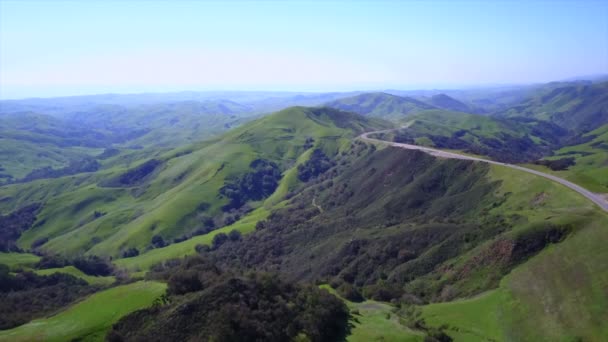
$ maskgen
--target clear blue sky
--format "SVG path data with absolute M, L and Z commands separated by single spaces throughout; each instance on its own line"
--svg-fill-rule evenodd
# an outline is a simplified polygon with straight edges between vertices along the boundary
M 65 95 L 88 93 L 228 89 L 291 90 L 329 90 L 403 88 L 420 88 L 467 85 L 542 82 L 589 74 L 608 73 L 608 1 L 531 1 L 519 0 L 495 2 L 419 1 L 264 2 L 146 1 L 0 1 L 0 98 Z

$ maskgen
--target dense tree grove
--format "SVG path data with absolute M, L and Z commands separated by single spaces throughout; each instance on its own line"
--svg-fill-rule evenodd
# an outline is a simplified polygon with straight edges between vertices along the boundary
M 261 159 L 256 159 L 250 165 L 252 171 L 245 174 L 239 178 L 227 180 L 223 187 L 220 190 L 220 194 L 229 198 L 230 202 L 222 208 L 225 212 L 242 207 L 249 200 L 255 201 L 263 199 L 271 195 L 276 189 L 281 178 L 281 172 L 278 166 L 273 162 Z
M 40 269 L 59 268 L 72 265 L 88 275 L 95 276 L 106 276 L 111 275 L 114 271 L 113 265 L 109 260 L 96 256 L 78 257 L 73 259 L 69 259 L 55 255 L 44 255 L 36 265 L 36 268 Z
M 566 170 L 571 166 L 575 165 L 576 163 L 575 158 L 573 157 L 565 157 L 567 158 L 563 158 L 552 160 L 541 160 L 535 161 L 535 164 L 542 165 L 549 167 L 550 169 L 555 171 Z
M 19 251 L 20 249 L 16 244 L 16 242 L 24 231 L 30 228 L 36 219 L 36 215 L 41 206 L 40 204 L 31 204 L 4 216 L 0 214 L 0 251 L 6 252 L 9 251 Z
M 135 312 L 121 319 L 108 334 L 107 339 L 111 341 L 185 341 L 190 340 L 223 341 L 291 341 L 297 338 L 310 341 L 329 341 L 341 339 L 348 331 L 348 309 L 338 298 L 313 286 L 293 284 L 282 280 L 277 275 L 253 273 L 242 274 L 222 270 L 206 257 L 195 257 L 186 259 L 153 275 L 167 280 L 169 284 L 168 296 L 164 302 L 151 308 Z
M 310 158 L 304 163 L 298 166 L 298 177 L 301 181 L 306 182 L 313 178 L 314 178 L 330 169 L 334 165 L 333 161 L 328 158 L 320 149 L 315 149 L 312 154 Z

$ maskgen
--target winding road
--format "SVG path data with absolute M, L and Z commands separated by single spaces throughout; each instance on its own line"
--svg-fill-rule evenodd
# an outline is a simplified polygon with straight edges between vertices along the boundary
M 387 130 L 376 131 L 364 133 L 358 137 L 364 140 L 371 142 L 387 144 L 395 147 L 413 150 L 418 150 L 440 158 L 470 160 L 503 166 L 540 176 L 561 184 L 577 192 L 591 201 L 596 204 L 605 211 L 608 212 L 608 201 L 598 194 L 592 192 L 580 186 L 559 177 L 535 170 L 511 164 L 494 161 L 471 156 L 463 155 L 432 148 L 421 146 L 387 141 L 371 138 L 368 135 L 388 132 L 396 130 L 394 129 L 389 129 Z

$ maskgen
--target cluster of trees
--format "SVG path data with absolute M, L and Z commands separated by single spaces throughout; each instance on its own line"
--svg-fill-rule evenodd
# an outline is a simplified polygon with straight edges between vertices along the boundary
M 19 209 L 7 215 L 0 215 L 0 251 L 4 252 L 15 251 L 22 251 L 16 244 L 16 242 L 24 231 L 30 228 L 36 219 L 36 215 L 41 206 L 40 204 L 32 204 Z
M 56 255 L 44 255 L 36 265 L 37 269 L 59 268 L 72 265 L 87 275 L 96 276 L 108 276 L 114 273 L 114 268 L 112 263 L 107 259 L 92 255 L 84 257 L 84 256 L 71 259 Z
M 567 158 L 563 158 L 552 160 L 541 160 L 535 161 L 535 164 L 542 165 L 543 165 L 550 168 L 550 169 L 555 171 L 566 170 L 571 166 L 575 165 L 576 163 L 575 158 L 573 157 L 565 157 Z
M 306 182 L 315 177 L 325 172 L 336 164 L 324 154 L 322 150 L 318 149 L 315 149 L 312 154 L 310 158 L 304 163 L 298 166 L 297 170 L 298 172 L 298 177 L 301 181 Z
M 107 336 L 108 341 L 153 340 L 179 341 L 194 340 L 227 341 L 329 341 L 342 339 L 347 334 L 349 313 L 344 303 L 329 293 L 314 286 L 299 285 L 282 280 L 277 275 L 254 273 L 242 274 L 235 271 L 222 269 L 208 258 L 199 256 L 182 260 L 171 266 L 171 271 L 165 269 L 154 275 L 169 282 L 167 296 L 154 307 L 135 312 L 125 317 L 115 324 Z
M 53 312 L 72 303 L 81 298 L 97 291 L 99 287 L 89 286 L 85 281 L 66 274 L 58 273 L 47 276 L 41 276 L 31 272 L 10 273 L 6 265 L 0 264 L 0 330 L 7 329 L 20 325 Z
M 227 180 L 224 185 L 220 190 L 220 194 L 229 198 L 230 202 L 221 209 L 228 211 L 242 207 L 246 202 L 250 200 L 254 201 L 261 200 L 271 195 L 276 189 L 281 178 L 281 172 L 278 166 L 273 162 L 261 159 L 256 159 L 250 165 L 252 171 L 245 174 L 239 178 Z

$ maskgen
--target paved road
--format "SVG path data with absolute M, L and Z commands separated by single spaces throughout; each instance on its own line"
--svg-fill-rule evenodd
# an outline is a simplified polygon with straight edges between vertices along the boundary
M 592 192 L 578 185 L 556 176 L 531 169 L 515 165 L 469 156 L 459 154 L 422 146 L 386 141 L 375 139 L 369 137 L 370 134 L 384 133 L 392 131 L 395 129 L 388 129 L 390 130 L 377 131 L 365 133 L 360 136 L 361 139 L 373 142 L 388 144 L 396 147 L 414 150 L 419 150 L 434 156 L 442 158 L 459 159 L 476 161 L 503 166 L 533 174 L 546 178 L 563 185 L 577 192 L 596 204 L 605 211 L 608 212 L 608 201 L 598 194 Z

